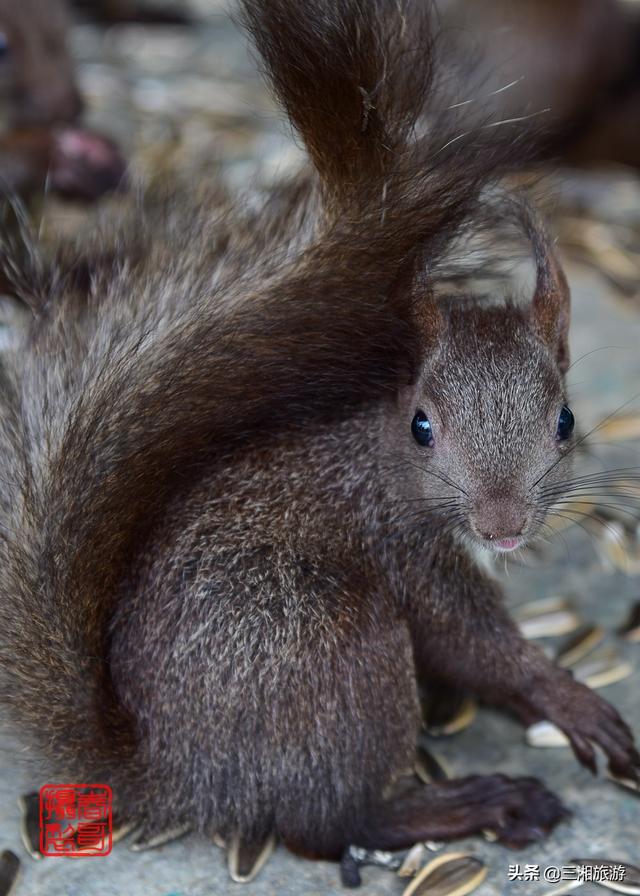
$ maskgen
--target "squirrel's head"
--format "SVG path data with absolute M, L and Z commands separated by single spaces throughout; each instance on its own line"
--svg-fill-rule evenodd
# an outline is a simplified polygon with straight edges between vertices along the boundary
M 75 81 L 72 61 L 67 43 L 69 20 L 65 3 L 48 0 L 0 0 L 0 101 L 9 106 L 9 116 L 14 126 L 47 126 L 53 123 L 76 121 L 81 111 L 82 103 Z
M 520 307 L 508 302 L 500 307 L 453 299 L 444 307 L 434 301 L 417 298 L 418 318 L 427 344 L 422 367 L 411 386 L 402 392 L 401 405 L 404 453 L 411 463 L 412 487 L 419 487 L 414 509 L 439 511 L 444 525 L 486 547 L 502 553 L 525 545 L 541 528 L 550 508 L 560 495 L 575 444 L 573 415 L 569 407 L 564 382 L 568 361 L 569 293 L 566 281 L 549 247 L 544 245 L 545 257 L 539 258 L 536 294 L 528 306 Z

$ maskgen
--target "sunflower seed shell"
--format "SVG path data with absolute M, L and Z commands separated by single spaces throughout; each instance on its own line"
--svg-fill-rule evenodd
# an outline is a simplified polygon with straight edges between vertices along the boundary
M 517 606 L 514 610 L 514 616 L 518 621 L 522 621 L 552 612 L 573 609 L 571 601 L 567 596 L 559 595 L 552 596 L 536 599 Z
M 424 866 L 405 890 L 402 896 L 465 896 L 477 888 L 485 880 L 487 873 L 487 869 L 483 862 L 475 857 L 459 853 L 450 853 L 439 857 Z
M 522 636 L 529 640 L 538 638 L 553 637 L 569 634 L 580 627 L 581 621 L 578 615 L 573 610 L 558 610 L 527 619 L 519 622 L 519 626 Z
M 20 832 L 22 841 L 26 850 L 33 860 L 39 860 L 43 857 L 40 851 L 40 827 L 39 804 L 39 793 L 35 792 L 23 795 L 18 800 L 18 805 L 21 810 Z
M 397 872 L 399 877 L 413 877 L 423 865 L 426 854 L 426 849 L 425 845 L 421 843 L 417 843 L 409 850 Z
M 434 689 L 429 688 L 421 693 L 423 724 L 425 728 L 434 727 L 442 727 L 458 714 L 465 701 L 465 693 L 456 688 L 438 686 Z
M 631 664 L 619 656 L 613 648 L 602 648 L 573 666 L 573 672 L 576 679 L 589 687 L 593 689 L 604 687 L 629 677 L 634 670 Z
M 633 675 L 634 669 L 630 662 L 622 661 L 616 665 L 596 673 L 591 674 L 582 679 L 583 683 L 592 689 L 597 689 L 605 687 L 623 680 Z
M 571 633 L 580 627 L 580 620 L 569 598 L 562 595 L 556 595 L 525 603 L 515 608 L 513 615 L 524 637 L 528 639 L 557 636 Z
M 526 741 L 530 746 L 538 748 L 550 748 L 565 747 L 569 745 L 569 741 L 565 734 L 556 726 L 548 721 L 545 720 L 532 724 L 526 731 Z
M 449 721 L 442 725 L 431 725 L 426 728 L 427 733 L 434 737 L 450 736 L 463 730 L 473 722 L 477 714 L 477 704 L 470 698 L 465 698 L 457 713 Z
M 414 768 L 415 775 L 425 784 L 445 781 L 450 778 L 449 772 L 444 762 L 421 745 L 417 745 Z
M 605 879 L 605 875 L 594 877 L 594 881 L 601 887 L 631 896 L 640 896 L 640 868 L 623 861 L 605 859 L 585 858 L 581 859 L 572 858 L 569 863 L 584 868 L 594 868 L 622 869 L 624 873 L 621 880 Z
M 556 663 L 564 668 L 570 668 L 582 660 L 596 649 L 602 642 L 606 635 L 605 631 L 599 626 L 595 625 L 587 625 L 577 630 L 559 649 L 556 658 Z
M 600 515 L 594 513 L 593 522 L 585 521 L 587 527 L 596 536 L 601 559 L 605 565 L 616 571 L 620 571 L 628 575 L 637 575 L 640 570 L 640 559 L 637 552 L 632 545 L 623 524 L 616 520 L 608 520 Z
M 0 896 L 9 896 L 14 893 L 20 876 L 21 863 L 17 855 L 10 850 L 4 850 L 0 855 Z
M 640 643 L 640 600 L 634 604 L 627 620 L 624 624 L 618 631 L 619 635 L 626 640 L 636 643 Z

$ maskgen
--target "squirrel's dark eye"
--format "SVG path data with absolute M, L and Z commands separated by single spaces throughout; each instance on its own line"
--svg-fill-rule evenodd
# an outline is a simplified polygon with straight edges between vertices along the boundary
M 431 424 L 424 411 L 418 410 L 415 414 L 411 426 L 412 433 L 415 439 L 421 446 L 431 447 L 434 443 Z
M 556 437 L 557 441 L 563 441 L 569 439 L 573 431 L 575 422 L 573 414 L 569 407 L 564 406 L 561 411 L 558 419 L 558 423 Z

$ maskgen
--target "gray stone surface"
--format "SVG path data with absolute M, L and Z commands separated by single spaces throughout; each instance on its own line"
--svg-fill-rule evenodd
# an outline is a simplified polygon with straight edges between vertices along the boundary
M 220 162 L 231 183 L 244 183 L 253 176 L 256 158 L 269 176 L 295 162 L 300 154 L 276 120 L 233 27 L 217 12 L 207 27 L 186 33 L 169 29 L 153 33 L 137 28 L 114 28 L 106 37 L 84 25 L 75 34 L 83 84 L 91 102 L 89 120 L 119 137 L 134 155 L 134 168 L 169 150 L 190 159 L 211 151 L 210 133 Z M 491 873 L 479 890 L 480 896 L 541 896 L 553 887 L 543 882 L 508 882 L 508 864 L 563 865 L 574 855 L 614 858 L 640 864 L 640 799 L 579 768 L 568 749 L 538 750 L 525 746 L 523 729 L 496 711 L 482 710 L 473 725 L 459 735 L 432 744 L 456 774 L 497 771 L 538 775 L 561 795 L 574 814 L 547 842 L 516 854 L 476 838 L 454 846 L 486 858 Z M 35 785 L 24 766 L 25 750 L 6 733 L 0 745 L 0 847 L 12 847 L 23 859 L 24 873 L 17 896 L 221 896 L 241 889 L 227 879 L 223 852 L 193 836 L 151 853 L 134 855 L 121 842 L 107 859 L 46 859 L 36 863 L 29 859 L 19 841 L 16 797 Z M 597 273 L 571 264 L 569 270 L 574 296 L 573 355 L 577 360 L 570 375 L 574 411 L 584 430 L 640 391 L 640 308 L 614 302 Z M 576 529 L 562 534 L 532 568 L 512 563 L 501 573 L 513 604 L 554 593 L 573 594 L 583 616 L 613 630 L 640 594 L 640 580 L 602 570 L 589 538 Z M 341 892 L 337 868 L 333 864 L 302 861 L 279 849 L 257 880 L 245 889 L 256 896 L 291 894 L 318 896 Z M 640 706 L 637 673 L 605 692 L 640 734 Z M 593 447 L 604 468 L 638 464 L 638 444 Z M 387 871 L 365 868 L 363 894 L 401 894 L 403 883 Z M 640 645 L 621 648 L 640 671 Z M 580 890 L 588 896 L 595 888 Z

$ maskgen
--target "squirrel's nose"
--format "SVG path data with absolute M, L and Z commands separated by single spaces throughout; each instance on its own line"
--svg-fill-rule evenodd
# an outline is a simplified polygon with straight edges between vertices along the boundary
M 494 542 L 519 538 L 525 529 L 527 521 L 526 514 L 521 507 L 507 500 L 493 500 L 484 502 L 478 506 L 471 520 L 472 525 L 478 536 L 487 541 Z

